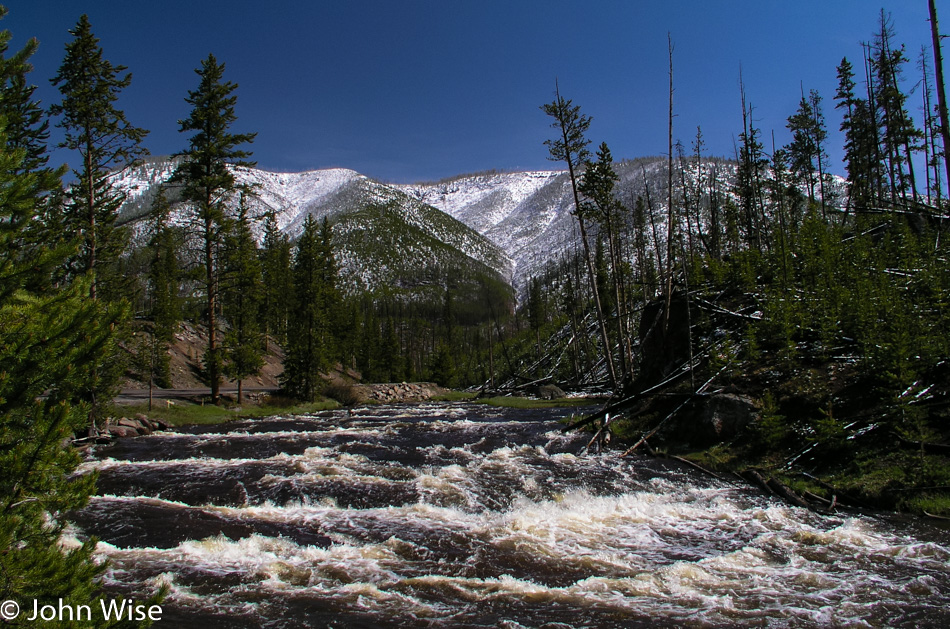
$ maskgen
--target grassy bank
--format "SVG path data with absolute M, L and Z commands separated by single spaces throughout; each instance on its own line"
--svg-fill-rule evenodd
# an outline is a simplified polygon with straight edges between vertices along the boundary
M 587 398 L 564 398 L 548 400 L 509 396 L 498 396 L 489 398 L 472 399 L 471 402 L 500 407 L 520 409 L 568 408 L 587 406 L 599 403 L 600 401 Z
M 173 404 L 167 405 L 163 402 L 154 405 L 151 411 L 146 404 L 124 405 L 116 405 L 112 415 L 117 417 L 132 416 L 140 413 L 152 419 L 160 420 L 176 427 L 191 425 L 206 425 L 223 423 L 237 419 L 312 413 L 334 409 L 340 406 L 337 401 L 330 399 L 311 403 L 293 404 L 278 403 L 248 404 L 240 406 L 217 406 L 209 404 L 202 405 L 195 403 L 175 400 Z
M 464 401 L 499 407 L 522 409 L 569 408 L 588 406 L 599 404 L 602 400 L 587 398 L 562 398 L 549 400 L 515 396 L 496 396 L 485 398 L 478 398 L 476 393 L 465 391 L 451 391 L 443 395 L 431 399 L 435 401 L 456 402 Z

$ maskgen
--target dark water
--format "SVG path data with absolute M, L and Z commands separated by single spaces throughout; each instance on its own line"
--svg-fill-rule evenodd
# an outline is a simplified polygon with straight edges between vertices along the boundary
M 950 536 L 922 525 L 844 514 L 828 518 L 772 501 L 747 486 L 705 478 L 672 462 L 582 453 L 586 437 L 560 434 L 557 420 L 569 411 L 524 411 L 460 404 L 358 408 L 352 417 L 340 410 L 313 416 L 244 421 L 183 434 L 161 434 L 125 440 L 100 452 L 86 467 L 100 470 L 99 494 L 77 518 L 77 537 L 98 536 L 101 556 L 112 563 L 105 579 L 109 593 L 142 598 L 163 582 L 171 586 L 159 627 L 505 627 L 592 628 L 674 626 L 697 627 L 950 627 Z

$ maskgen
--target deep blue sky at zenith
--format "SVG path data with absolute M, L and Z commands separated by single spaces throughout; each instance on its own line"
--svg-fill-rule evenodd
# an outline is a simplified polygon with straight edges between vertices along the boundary
M 740 70 L 768 148 L 772 129 L 779 145 L 789 141 L 784 121 L 796 109 L 802 87 L 821 91 L 830 128 L 835 132 L 840 121 L 833 107 L 836 66 L 844 55 L 860 68 L 862 42 L 873 38 L 881 7 L 892 14 L 898 41 L 907 45 L 907 86 L 917 81 L 916 61 L 922 45 L 930 43 L 927 0 L 704 0 L 569 1 L 471 0 L 206 1 L 202 0 L 0 0 L 10 11 L 0 26 L 13 32 L 13 50 L 35 35 L 41 42 L 31 77 L 45 106 L 59 99 L 49 80 L 60 66 L 69 31 L 86 12 L 108 60 L 128 66 L 134 80 L 118 102 L 130 121 L 151 131 L 145 143 L 154 155 L 181 151 L 187 143 L 176 122 L 188 115 L 187 92 L 198 85 L 194 70 L 210 52 L 226 64 L 225 78 L 239 84 L 235 132 L 258 132 L 252 151 L 261 168 L 283 172 L 342 166 L 385 181 L 411 182 L 488 169 L 520 170 L 556 168 L 542 143 L 552 134 L 540 105 L 553 99 L 554 83 L 593 119 L 589 134 L 595 145 L 606 140 L 616 159 L 663 154 L 667 143 L 668 31 L 674 41 L 675 135 L 688 149 L 700 125 L 710 154 L 730 156 L 742 123 L 738 83 Z M 950 0 L 937 0 L 944 33 L 950 31 Z M 833 134 L 828 147 L 839 172 L 840 138 Z M 919 114 L 920 98 L 911 96 L 911 111 Z M 75 158 L 57 152 L 56 164 Z

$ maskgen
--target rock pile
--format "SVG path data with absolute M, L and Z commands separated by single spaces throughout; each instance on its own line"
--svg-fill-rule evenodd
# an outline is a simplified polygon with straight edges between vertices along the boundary
M 420 402 L 445 393 L 445 389 L 433 383 L 424 382 L 420 383 L 395 383 L 364 385 L 358 386 L 362 398 L 367 401 L 374 401 L 387 403 L 402 402 Z
M 109 418 L 99 432 L 98 439 L 102 439 L 104 437 L 109 440 L 122 437 L 131 437 L 150 434 L 155 431 L 162 430 L 169 430 L 173 427 L 160 419 L 150 419 L 146 415 L 139 413 L 133 417 Z

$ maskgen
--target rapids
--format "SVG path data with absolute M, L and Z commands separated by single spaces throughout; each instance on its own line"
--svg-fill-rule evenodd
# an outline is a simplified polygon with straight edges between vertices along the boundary
M 478 627 L 617 628 L 657 626 L 718 627 L 950 627 L 950 534 L 898 518 L 845 513 L 825 517 L 778 502 L 746 485 L 707 478 L 672 461 L 583 453 L 586 437 L 559 432 L 566 410 L 515 410 L 460 403 L 369 407 L 304 416 L 258 419 L 124 440 L 96 452 L 83 469 L 99 471 L 98 494 L 74 519 L 75 538 L 98 537 L 98 557 L 110 561 L 104 580 L 107 595 L 143 598 L 164 582 L 170 589 L 158 627 Z

